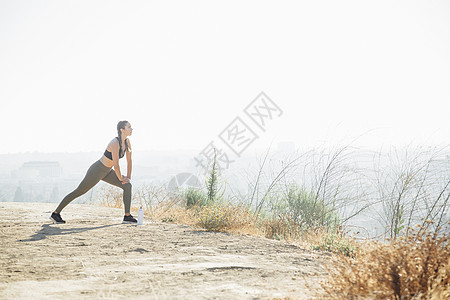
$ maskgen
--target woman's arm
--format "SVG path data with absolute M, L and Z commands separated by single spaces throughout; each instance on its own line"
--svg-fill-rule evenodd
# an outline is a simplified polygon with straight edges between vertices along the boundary
M 132 148 L 129 139 L 127 139 L 128 151 L 126 151 L 127 167 L 127 175 L 128 179 L 131 179 L 132 167 L 132 160 L 131 156 L 132 152 Z
M 122 181 L 122 177 L 120 169 L 119 160 L 119 142 L 115 139 L 112 143 L 110 147 L 111 148 L 114 170 L 119 180 Z

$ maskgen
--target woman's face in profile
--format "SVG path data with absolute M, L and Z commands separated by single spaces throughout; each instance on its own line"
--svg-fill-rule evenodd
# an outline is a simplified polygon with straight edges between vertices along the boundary
M 127 123 L 125 127 L 124 132 L 127 136 L 131 136 L 132 134 L 133 129 L 132 128 L 130 123 Z

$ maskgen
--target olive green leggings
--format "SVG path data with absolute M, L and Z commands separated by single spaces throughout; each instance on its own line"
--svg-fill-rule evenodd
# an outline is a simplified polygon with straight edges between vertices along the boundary
M 110 184 L 114 185 L 123 189 L 123 200 L 125 209 L 125 213 L 130 213 L 131 199 L 131 195 L 132 187 L 131 183 L 122 184 L 122 183 L 118 178 L 115 172 L 112 168 L 107 167 L 99 160 L 94 163 L 91 166 L 88 170 L 84 178 L 77 188 L 72 192 L 65 196 L 55 211 L 59 213 L 72 201 L 78 197 L 79 197 L 87 192 L 97 184 L 101 180 L 102 180 Z

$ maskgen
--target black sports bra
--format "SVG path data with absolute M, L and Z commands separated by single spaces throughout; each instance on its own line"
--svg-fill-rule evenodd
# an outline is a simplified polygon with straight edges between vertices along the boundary
M 112 153 L 106 149 L 104 153 L 104 157 L 105 155 L 108 159 L 112 160 Z M 119 159 L 123 158 L 125 154 L 125 153 L 128 149 L 128 146 L 126 142 L 125 143 L 125 151 L 124 151 L 121 153 L 119 153 Z M 118 139 L 117 136 L 116 139 Z

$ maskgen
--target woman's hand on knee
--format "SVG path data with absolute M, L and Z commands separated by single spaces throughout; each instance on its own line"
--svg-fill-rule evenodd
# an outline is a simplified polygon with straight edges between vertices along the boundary
M 130 178 L 126 177 L 127 176 L 122 175 L 122 184 L 130 183 Z

